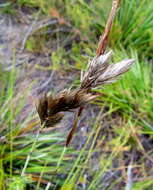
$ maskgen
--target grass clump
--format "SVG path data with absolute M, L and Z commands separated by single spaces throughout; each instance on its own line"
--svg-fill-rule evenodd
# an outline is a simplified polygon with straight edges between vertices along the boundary
M 38 137 L 38 125 L 39 121 L 35 114 L 35 110 L 32 109 L 30 113 L 24 119 L 20 120 L 18 117 L 23 111 L 25 103 L 25 94 L 29 92 L 29 88 L 22 94 L 17 94 L 14 88 L 16 83 L 15 75 L 16 71 L 14 69 L 7 73 L 7 79 L 6 77 L 6 73 L 1 74 L 1 81 L 3 81 L 1 91 L 0 106 L 1 104 L 0 117 L 0 129 L 1 133 L 0 140 L 1 143 L 0 148 L 0 189 L 18 189 L 20 186 L 20 189 L 26 189 L 29 185 L 29 188 L 36 184 L 38 189 L 41 184 L 46 184 L 50 177 L 42 180 L 41 177 L 44 173 L 50 173 L 55 176 L 57 167 L 61 153 L 63 150 L 63 146 L 62 144 L 64 139 L 61 134 L 56 132 L 52 133 L 41 132 Z M 59 170 L 60 173 L 65 172 L 67 168 L 67 164 L 72 164 L 67 161 L 72 159 L 69 153 L 73 153 L 71 149 L 67 151 L 67 155 L 61 162 L 61 166 Z
M 46 16 L 52 19 L 58 20 L 58 16 L 66 21 L 66 25 L 58 22 L 52 26 L 48 26 L 44 29 L 38 31 L 39 37 L 35 33 L 30 36 L 26 44 L 26 50 L 38 55 L 47 51 L 52 61 L 51 66 L 41 66 L 37 63 L 36 68 L 41 69 L 45 72 L 53 69 L 56 75 L 60 71 L 73 72 L 78 76 L 78 70 L 82 70 L 83 75 L 81 85 L 78 79 L 71 86 L 81 89 L 87 89 L 89 90 L 81 92 L 81 98 L 78 90 L 68 90 L 58 94 L 57 96 L 45 94 L 39 102 L 38 110 L 42 123 L 41 127 L 33 104 L 24 118 L 23 113 L 26 108 L 27 100 L 31 87 L 19 90 L 18 81 L 19 70 L 13 65 L 11 71 L 0 70 L 0 142 L 0 189 L 5 190 L 27 189 L 48 190 L 58 189 L 65 190 L 79 190 L 83 189 L 92 190 L 101 190 L 124 189 L 129 185 L 129 181 L 132 180 L 132 189 L 136 190 L 141 189 L 152 190 L 152 139 L 153 129 L 152 124 L 153 116 L 152 65 L 152 32 L 152 5 L 148 0 L 138 1 L 123 0 L 110 34 L 109 46 L 114 49 L 114 54 L 112 62 L 117 62 L 124 58 L 130 57 L 135 59 L 135 63 L 129 72 L 125 74 L 124 78 L 116 83 L 107 86 L 102 89 L 100 88 L 89 91 L 98 85 L 105 83 L 113 82 L 117 76 L 128 69 L 128 67 L 124 67 L 124 63 L 118 65 L 122 66 L 118 72 L 114 68 L 116 64 L 98 63 L 97 57 L 90 62 L 89 67 L 85 73 L 87 59 L 94 56 L 95 49 L 99 36 L 104 28 L 111 2 L 98 0 L 86 2 L 85 0 L 81 1 L 63 1 L 59 2 L 55 1 L 16 1 L 12 8 L 18 11 L 17 7 L 30 7 L 30 9 L 41 10 L 40 16 Z M 78 139 L 78 143 L 72 143 L 69 147 L 65 148 L 66 133 L 55 128 L 43 125 L 52 119 L 51 124 L 55 115 L 57 124 L 63 117 L 63 111 L 72 111 L 71 108 L 83 106 L 88 102 L 99 96 L 94 102 L 92 106 L 87 107 L 84 111 L 90 113 L 87 123 L 83 129 L 80 127 L 73 142 Z M 44 110 L 40 113 L 39 107 L 43 102 Z M 47 41 L 49 44 L 52 39 L 52 47 L 47 49 Z M 43 42 L 46 46 L 38 46 L 36 42 Z M 77 126 L 78 119 L 77 118 L 71 126 Z M 76 100 L 80 101 L 84 100 L 83 103 L 73 104 Z M 75 130 L 70 131 L 69 141 L 71 139 L 71 135 Z M 92 113 L 98 109 L 97 116 Z M 101 76 L 104 77 L 100 80 L 95 80 Z M 110 69 L 112 74 L 116 73 L 110 77 Z M 5 8 L 11 8 L 5 4 Z M 102 54 L 101 62 L 104 58 Z M 80 125 L 83 124 L 82 118 Z M 54 33 L 50 33 L 53 29 Z

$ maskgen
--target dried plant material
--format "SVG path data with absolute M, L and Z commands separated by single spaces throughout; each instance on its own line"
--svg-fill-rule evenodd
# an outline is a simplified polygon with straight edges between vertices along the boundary
M 97 95 L 93 95 L 85 90 L 83 88 L 82 90 L 78 89 L 76 90 L 65 90 L 55 97 L 44 95 L 39 99 L 39 103 L 38 104 L 37 109 L 41 122 L 41 124 L 45 124 L 46 127 L 50 127 L 60 122 L 64 115 L 59 113 L 59 112 L 70 111 L 84 105 L 97 97 Z
M 106 48 L 108 43 L 108 39 L 112 26 L 117 10 L 118 6 L 119 6 L 120 0 L 113 0 L 112 3 L 112 8 L 109 15 L 105 28 L 104 32 L 100 39 L 97 50 L 97 52 L 96 52 L 98 56 L 99 56 L 105 53 Z
M 99 78 L 102 73 L 104 73 L 108 66 L 108 62 L 112 55 L 112 51 L 109 51 L 108 53 L 95 58 L 89 62 L 87 70 L 85 73 L 81 82 L 81 89 L 86 89 L 95 87 L 95 80 Z
M 65 90 L 58 95 L 58 96 L 54 98 L 50 96 L 48 98 L 48 113 L 49 115 L 53 115 L 59 112 L 64 111 L 69 111 L 79 107 L 89 102 L 95 98 L 96 96 L 93 95 L 89 93 L 87 93 L 87 91 L 83 89 L 83 90 L 78 89 L 76 90 Z
M 78 120 L 79 120 L 79 117 L 76 117 L 72 128 L 67 137 L 66 142 L 66 147 L 69 145 L 75 132 L 76 132 Z
M 112 8 L 110 12 L 109 16 L 107 20 L 107 23 L 106 23 L 104 31 L 99 41 L 97 50 L 96 52 L 97 58 L 104 54 L 108 43 L 109 36 L 113 23 L 113 22 L 115 18 L 116 13 L 120 3 L 120 0 L 112 0 Z M 83 85 L 83 82 L 81 86 L 83 87 L 85 83 Z M 81 112 L 79 111 L 83 108 L 80 108 L 78 112 Z M 91 80 L 90 82 L 92 82 Z
M 48 127 L 53 127 L 61 121 L 64 115 L 65 114 L 59 113 L 55 114 L 51 116 L 48 116 L 45 121 L 45 126 Z
M 50 11 L 50 15 L 56 18 L 57 18 L 57 19 L 60 25 L 61 24 L 66 24 L 67 23 L 64 18 L 60 15 L 57 9 L 53 8 L 51 8 Z
M 120 75 L 128 71 L 134 61 L 133 59 L 126 59 L 118 63 L 112 64 L 110 64 L 108 63 L 112 55 L 112 51 L 109 51 L 109 52 L 105 54 L 98 57 L 96 57 L 90 62 L 89 62 L 87 71 L 86 72 L 81 83 L 81 89 L 90 89 L 98 87 L 100 85 L 102 85 L 112 83 L 116 81 Z
M 33 131 L 31 130 L 35 129 L 35 127 L 39 124 L 39 120 L 35 120 L 31 121 L 30 123 L 28 123 L 26 127 L 21 129 L 18 134 L 18 136 L 29 132 L 29 131 Z
M 41 126 L 43 124 L 46 119 L 48 115 L 47 110 L 48 108 L 47 95 L 46 94 L 42 95 L 39 99 L 39 102 L 37 107 L 37 111 L 40 119 L 41 121 Z
M 97 55 L 89 62 L 87 70 L 84 75 L 79 88 L 75 90 L 65 90 L 54 97 L 50 96 L 44 95 L 40 98 L 37 109 L 41 122 L 44 126 L 49 127 L 55 126 L 56 124 L 60 122 L 64 115 L 59 112 L 71 111 L 74 109 L 79 108 L 79 110 L 71 130 L 67 138 L 66 146 L 68 146 L 72 139 L 77 127 L 77 123 L 79 119 L 84 106 L 86 104 L 90 102 L 100 95 L 93 95 L 92 89 L 98 87 L 98 86 L 115 82 L 119 76 L 128 71 L 134 61 L 133 59 L 126 59 L 118 63 L 112 64 L 108 64 L 112 56 L 112 50 L 105 54 L 106 47 L 108 42 L 108 38 L 112 25 L 120 0 L 113 0 L 112 7 L 104 32 L 100 40 L 97 51 Z M 52 15 L 60 19 L 60 16 L 56 10 L 52 10 Z
M 105 71 L 105 72 L 100 75 L 95 81 L 95 87 L 99 85 L 112 83 L 116 81 L 119 78 L 117 77 L 128 71 L 132 64 L 133 64 L 134 60 L 135 59 L 126 59 L 118 63 L 113 64 L 109 64 L 109 65 Z
M 81 108 L 86 104 L 90 102 L 99 96 L 100 95 L 93 95 L 92 93 L 92 89 L 97 87 L 100 85 L 111 83 L 117 80 L 120 75 L 128 71 L 134 60 L 132 59 L 126 59 L 118 63 L 113 64 L 109 64 L 109 61 L 112 56 L 112 51 L 109 51 L 109 52 L 105 54 L 98 57 L 96 57 L 88 64 L 88 68 L 84 75 L 83 79 L 79 88 L 75 90 L 65 90 L 58 94 L 58 95 L 54 97 L 50 95 L 49 97 L 45 94 L 40 98 L 37 110 L 42 124 L 47 127 L 52 127 L 54 126 L 61 121 L 64 115 L 59 112 L 71 111 L 77 108 Z M 72 128 L 67 138 L 66 145 L 67 147 L 70 142 L 76 130 L 77 122 L 81 112 L 79 111 Z

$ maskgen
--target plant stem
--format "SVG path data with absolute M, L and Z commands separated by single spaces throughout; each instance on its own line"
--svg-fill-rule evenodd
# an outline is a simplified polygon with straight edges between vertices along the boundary
M 113 0 L 112 3 L 112 8 L 109 15 L 105 28 L 104 32 L 100 39 L 97 50 L 96 54 L 98 55 L 96 56 L 99 56 L 103 54 L 104 54 L 105 51 L 108 43 L 108 40 L 109 36 L 112 26 L 117 10 L 118 6 L 119 6 L 120 0 Z
M 24 176 L 25 172 L 26 169 L 30 160 L 31 155 L 34 150 L 36 144 L 38 140 L 41 130 L 44 126 L 44 125 L 45 124 L 41 125 L 37 132 L 36 136 L 33 143 L 30 151 L 28 156 L 27 157 L 26 162 L 25 160 L 25 164 L 22 171 L 21 176 Z

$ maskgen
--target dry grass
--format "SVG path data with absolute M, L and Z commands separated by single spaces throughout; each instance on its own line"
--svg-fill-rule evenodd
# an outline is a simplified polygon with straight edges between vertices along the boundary
M 44 95 L 40 98 L 37 109 L 42 124 L 48 127 L 53 126 L 61 121 L 64 115 L 58 112 L 69 111 L 78 108 L 82 109 L 81 107 L 95 99 L 99 95 L 93 95 L 92 89 L 97 87 L 101 85 L 113 83 L 117 80 L 119 76 L 128 71 L 134 61 L 133 59 L 127 59 L 115 64 L 109 64 L 109 61 L 112 55 L 112 51 L 105 53 L 106 48 L 108 41 L 109 34 L 119 5 L 120 0 L 112 0 L 112 8 L 109 15 L 104 32 L 99 42 L 97 51 L 97 55 L 89 62 L 87 70 L 84 75 L 79 88 L 75 90 L 65 90 L 55 97 Z M 77 119 L 76 119 L 72 128 L 68 136 L 66 145 L 68 145 L 72 137 L 77 125 Z M 80 116 L 80 109 L 79 114 Z

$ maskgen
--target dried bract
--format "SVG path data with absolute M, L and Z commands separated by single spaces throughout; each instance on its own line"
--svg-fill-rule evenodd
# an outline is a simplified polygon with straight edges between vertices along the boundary
M 112 64 L 110 64 L 108 63 L 112 55 L 112 51 L 109 51 L 109 52 L 105 54 L 98 57 L 96 57 L 90 62 L 89 62 L 87 71 L 86 72 L 81 83 L 81 89 L 86 89 L 91 88 L 89 89 L 95 88 L 100 85 L 111 83 L 112 83 L 117 80 L 120 75 L 128 71 L 131 65 L 133 64 L 134 60 L 132 59 L 126 59 L 118 63 Z
M 37 110 L 39 117 L 41 121 L 41 124 L 43 124 L 46 119 L 48 115 L 47 110 L 48 112 L 48 106 L 47 95 L 45 94 L 43 95 L 39 98 L 38 106 L 37 104 Z
M 118 63 L 113 64 L 109 64 L 109 62 L 112 56 L 112 50 L 107 53 L 96 57 L 91 61 L 89 62 L 87 70 L 84 75 L 83 80 L 82 80 L 79 88 L 75 90 L 65 90 L 53 97 L 52 95 L 48 96 L 45 93 L 39 100 L 39 102 L 37 108 L 38 113 L 42 124 L 47 127 L 52 127 L 54 126 L 61 121 L 64 115 L 64 114 L 59 112 L 71 111 L 77 108 L 79 108 L 90 102 L 95 99 L 99 95 L 93 95 L 92 90 L 92 89 L 97 87 L 100 85 L 111 83 L 117 80 L 120 75 L 128 71 L 134 61 L 133 59 L 126 59 Z M 76 129 L 77 124 L 75 123 L 72 128 L 69 135 L 68 136 L 66 145 L 68 145 L 71 140 L 74 133 Z
M 128 71 L 134 61 L 133 59 L 126 59 L 118 63 L 113 64 L 109 64 L 109 60 L 111 59 L 112 55 L 112 51 L 105 53 L 108 42 L 108 39 L 112 26 L 119 4 L 120 0 L 112 0 L 112 8 L 109 15 L 105 28 L 103 35 L 102 35 L 98 45 L 96 56 L 94 59 L 89 62 L 87 70 L 84 75 L 79 88 L 75 90 L 65 90 L 56 96 L 55 97 L 51 96 L 44 95 L 40 98 L 37 109 L 41 122 L 41 123 L 48 127 L 53 126 L 61 121 L 63 114 L 59 112 L 70 111 L 74 109 L 79 108 L 79 110 L 73 126 L 69 134 L 66 143 L 66 147 L 69 144 L 76 130 L 78 118 L 80 117 L 84 105 L 95 99 L 99 95 L 93 95 L 92 89 L 97 87 L 101 85 L 112 83 L 117 80 L 119 76 Z
M 37 109 L 41 122 L 42 125 L 44 122 L 46 127 L 53 126 L 59 122 L 60 122 L 64 115 L 59 113 L 59 112 L 70 111 L 81 106 L 82 106 L 91 101 L 97 97 L 97 95 L 92 95 L 92 94 L 87 92 L 87 90 L 82 90 L 79 89 L 75 90 L 65 90 L 55 97 L 44 95 L 40 98 L 37 108 Z

